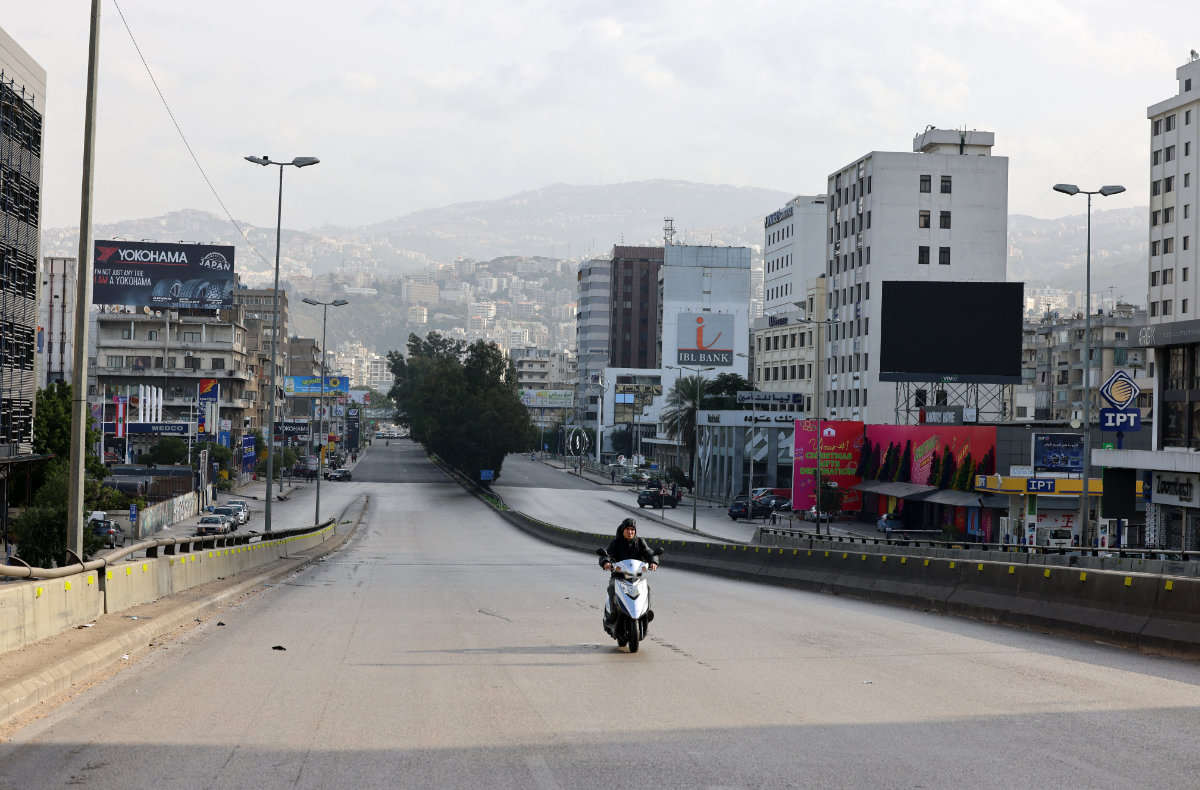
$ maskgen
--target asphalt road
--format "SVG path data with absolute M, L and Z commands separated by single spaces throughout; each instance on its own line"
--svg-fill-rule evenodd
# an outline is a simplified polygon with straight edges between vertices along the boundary
M 599 625 L 605 578 L 592 555 L 550 547 L 510 527 L 402 444 L 368 451 L 348 483 L 327 484 L 332 506 L 369 494 L 368 520 L 341 551 L 272 587 L 186 633 L 27 726 L 0 748 L 0 790 L 31 787 L 344 788 L 955 788 L 1192 786 L 1196 772 L 1194 734 L 1200 724 L 1200 666 L 986 624 L 673 570 L 668 555 L 651 580 L 657 617 L 639 654 L 618 650 Z M 593 505 L 583 500 L 569 515 L 582 520 Z M 294 494 L 288 504 L 303 509 L 305 491 Z

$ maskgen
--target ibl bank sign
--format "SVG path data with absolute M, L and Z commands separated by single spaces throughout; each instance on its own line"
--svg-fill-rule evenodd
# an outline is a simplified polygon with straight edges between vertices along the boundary
M 734 366 L 734 349 L 735 329 L 734 314 L 706 313 L 680 313 L 677 317 L 677 365 Z

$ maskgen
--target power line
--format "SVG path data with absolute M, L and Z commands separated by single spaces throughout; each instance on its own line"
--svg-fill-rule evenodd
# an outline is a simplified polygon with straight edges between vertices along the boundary
M 250 248 L 267 266 L 274 266 L 252 243 L 245 232 L 234 219 L 198 159 L 159 86 L 117 1 L 113 0 L 114 5 L 137 53 L 162 104 L 196 167 L 229 221 L 235 228 Z

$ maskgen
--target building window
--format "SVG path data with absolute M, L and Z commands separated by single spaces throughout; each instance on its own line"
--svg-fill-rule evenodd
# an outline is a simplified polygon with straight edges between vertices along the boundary
M 1156 240 L 1151 242 L 1151 257 L 1158 256 L 1160 248 L 1160 242 Z
M 166 359 L 166 365 L 167 369 L 176 369 L 177 365 L 177 361 L 176 357 L 172 356 L 168 356 Z
M 1158 314 L 1158 302 L 1150 302 L 1149 307 L 1149 313 L 1150 317 L 1156 317 Z
M 950 247 L 939 247 L 939 265 L 950 265 Z
M 1171 193 L 1173 189 L 1174 176 L 1168 176 L 1163 179 L 1163 193 Z
M 121 338 L 127 340 L 132 338 L 132 329 L 121 329 Z
M 1161 194 L 1162 190 L 1162 184 L 1161 180 L 1153 180 L 1151 186 L 1151 196 L 1157 196 Z
M 1154 227 L 1160 224 L 1161 215 L 1161 211 L 1157 210 L 1152 211 L 1151 218 L 1151 226 Z
M 931 193 L 931 175 L 920 175 L 920 193 Z
M 1152 271 L 1150 274 L 1150 286 L 1154 287 L 1158 285 L 1159 275 L 1159 271 Z
M 1172 300 L 1162 300 L 1162 316 L 1172 315 Z
M 1162 250 L 1164 254 L 1168 254 L 1174 252 L 1173 245 L 1174 241 L 1173 237 L 1162 239 Z
M 952 176 L 941 176 L 941 194 L 950 194 L 952 191 Z
M 927 229 L 931 227 L 931 215 L 930 211 L 919 211 L 918 227 Z
M 117 355 L 107 355 L 107 367 L 112 368 L 119 368 L 123 366 L 123 356 Z
M 1157 135 L 1161 134 L 1162 128 L 1162 123 L 1161 119 L 1156 119 L 1158 120 L 1153 121 L 1152 128 L 1152 134 Z
M 1175 146 L 1169 146 L 1164 149 L 1164 162 L 1169 162 L 1174 160 L 1175 156 Z
M 182 337 L 183 342 L 200 342 L 201 338 L 201 333 L 197 332 L 184 332 Z
M 1173 221 L 1173 207 L 1167 207 L 1162 210 L 1162 219 L 1164 225 Z
M 929 246 L 919 246 L 918 251 L 918 265 L 928 265 L 930 262 L 930 250 Z
M 1186 188 L 1190 186 L 1190 173 L 1185 173 L 1183 177 L 1183 186 Z
M 1185 235 L 1182 239 L 1182 249 L 1186 252 L 1189 248 L 1189 239 L 1191 238 Z M 1186 269 L 1183 271 L 1186 272 Z M 1186 276 L 1183 278 L 1186 279 Z
M 1190 141 L 1185 141 L 1184 146 L 1184 156 L 1190 156 Z
M 210 368 L 212 370 L 225 370 L 225 360 L 222 358 L 212 358 Z
M 1188 311 L 1188 299 L 1181 299 L 1181 313 L 1186 314 Z
M 1162 163 L 1162 149 L 1157 149 L 1152 151 L 1152 166 L 1156 166 Z
M 951 229 L 951 212 L 947 211 L 940 211 L 940 229 Z
M 1162 282 L 1165 286 L 1173 283 L 1173 269 L 1163 269 L 1162 272 Z

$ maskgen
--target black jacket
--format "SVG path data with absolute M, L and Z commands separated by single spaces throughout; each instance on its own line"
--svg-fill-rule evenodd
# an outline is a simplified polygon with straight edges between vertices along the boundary
M 628 559 L 638 559 L 648 563 L 657 563 L 657 558 L 644 539 L 637 537 L 632 541 L 627 540 L 620 534 L 622 530 L 618 529 L 617 536 L 610 543 L 606 550 L 609 557 L 600 559 L 599 563 L 602 568 L 606 561 L 616 562 Z

